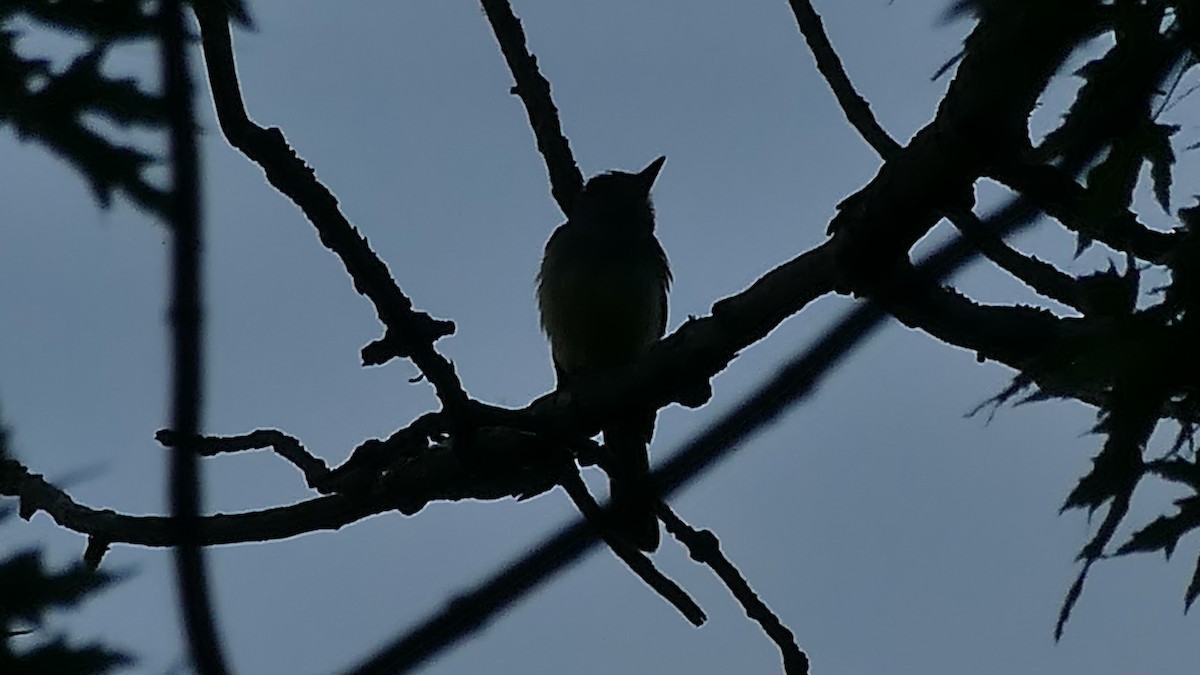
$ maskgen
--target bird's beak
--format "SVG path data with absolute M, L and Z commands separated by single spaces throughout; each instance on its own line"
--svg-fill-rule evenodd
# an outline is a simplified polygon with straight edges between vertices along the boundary
M 666 159 L 665 155 L 660 157 L 651 162 L 650 164 L 637 174 L 641 180 L 642 185 L 646 193 L 648 194 L 654 183 Z

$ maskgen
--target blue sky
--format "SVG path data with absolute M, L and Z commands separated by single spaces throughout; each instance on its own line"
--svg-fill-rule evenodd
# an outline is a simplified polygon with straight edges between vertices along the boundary
M 1012 372 L 893 323 L 826 381 L 813 400 L 754 438 L 673 501 L 683 518 L 717 532 L 727 553 L 795 634 L 819 673 L 1194 673 L 1195 614 L 1182 616 L 1182 595 L 1198 548 L 1187 541 L 1171 563 L 1144 555 L 1098 564 L 1061 644 L 1051 638 L 1059 602 L 1077 570 L 1072 559 L 1092 532 L 1083 514 L 1056 512 L 1098 446 L 1092 411 L 1076 403 L 1049 403 L 1002 410 L 991 424 L 963 414 L 1004 386 Z M 560 221 L 520 103 L 481 10 L 471 3 L 266 1 L 251 4 L 260 30 L 234 35 L 247 106 L 258 123 L 278 126 L 333 192 L 420 309 L 457 322 L 459 333 L 438 343 L 474 397 L 519 407 L 554 386 L 548 351 L 537 325 L 532 283 L 545 239 Z M 707 3 L 529 0 L 515 3 L 584 173 L 639 168 L 662 153 L 669 157 L 655 189 L 659 236 L 674 266 L 670 328 L 819 242 L 838 202 L 872 178 L 879 161 L 846 124 L 817 74 L 784 0 Z M 164 452 L 152 438 L 168 417 L 165 230 L 126 204 L 98 212 L 83 181 L 40 148 L 1 134 L 0 299 L 0 407 L 19 457 L 52 479 L 95 468 L 70 491 L 84 503 L 131 513 L 164 512 Z M 372 311 L 296 209 L 266 185 L 258 169 L 224 144 L 202 92 L 209 349 L 207 431 L 219 434 L 280 427 L 335 465 L 362 439 L 385 436 L 437 404 L 408 362 L 363 370 L 357 351 L 381 333 Z M 411 519 L 389 513 L 332 533 L 212 550 L 209 559 L 219 622 L 237 673 L 333 673 L 534 544 L 574 514 L 568 499 L 557 491 L 527 502 L 434 504 Z M 714 579 L 668 540 L 655 559 L 708 610 L 709 624 L 694 630 L 605 551 L 596 552 L 423 673 L 778 672 L 778 653 Z M 956 51 L 969 23 L 940 24 L 944 2 L 816 2 L 852 78 L 892 135 L 903 141 L 930 119 L 947 82 L 929 76 Z M 55 625 L 132 650 L 142 661 L 137 673 L 161 673 L 184 654 L 167 551 L 116 546 L 104 564 L 137 574 Z M 652 451 L 656 462 L 731 405 L 853 303 L 826 297 L 789 320 L 715 379 L 716 397 L 704 410 L 664 410 Z M 208 508 L 227 512 L 289 503 L 309 496 L 297 472 L 263 452 L 205 461 Z M 0 556 L 36 540 L 61 564 L 78 558 L 86 542 L 39 517 L 5 526 Z M 1017 242 L 1077 273 L 1103 260 L 1097 253 L 1074 262 L 1071 239 L 1045 224 Z M 962 287 L 985 301 L 1033 301 L 1018 284 L 980 266 L 961 276 Z M 1129 522 L 1139 525 L 1169 506 L 1169 489 L 1140 489 Z M 132 48 L 109 65 L 146 73 L 151 51 Z M 1195 185 L 1196 158 L 1185 155 L 1175 182 Z M 1053 121 L 1064 92 L 1037 113 Z

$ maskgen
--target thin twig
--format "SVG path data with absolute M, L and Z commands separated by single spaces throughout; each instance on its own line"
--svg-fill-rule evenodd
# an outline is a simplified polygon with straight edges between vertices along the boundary
M 291 149 L 279 128 L 262 128 L 249 119 L 240 93 L 227 16 L 211 3 L 195 3 L 193 7 L 201 28 L 201 41 L 211 90 L 221 129 L 229 143 L 262 168 L 268 181 L 297 205 L 317 230 L 323 244 L 337 255 L 352 278 L 356 290 L 371 301 L 381 322 L 387 327 L 385 337 L 368 347 L 368 361 L 379 364 L 394 356 L 408 357 L 433 385 L 444 407 L 452 414 L 466 412 L 468 398 L 451 362 L 436 351 L 433 345 L 437 339 L 453 333 L 454 325 L 414 310 L 411 301 L 396 284 L 387 266 L 370 247 L 367 241 L 342 213 L 335 196 L 316 178 L 313 170 Z
M 1107 205 L 1102 209 L 1096 210 L 1094 200 L 1073 176 L 1073 172 L 1064 161 L 1063 167 L 1047 164 L 1026 164 L 1010 163 L 988 171 L 990 177 L 1028 198 L 1032 203 L 1073 232 L 1104 243 L 1115 250 L 1129 252 L 1143 260 L 1158 264 L 1167 264 L 1178 247 L 1180 234 L 1154 231 L 1139 221 L 1136 214 L 1128 209 Z
M 309 453 L 298 439 L 277 429 L 258 429 L 248 434 L 231 436 L 197 436 L 192 441 L 193 448 L 200 456 L 209 457 L 225 453 L 230 453 L 271 448 L 276 454 L 290 463 L 302 472 L 309 488 L 316 488 L 324 482 L 330 473 L 329 467 L 320 459 Z M 163 429 L 156 432 L 155 437 L 164 447 L 178 447 L 182 441 L 181 435 L 174 430 Z
M 311 532 L 337 529 L 372 515 L 395 510 L 411 515 L 433 501 L 522 499 L 551 490 L 557 483 L 557 474 L 549 463 L 559 448 L 533 433 L 499 427 L 482 427 L 478 435 L 479 455 L 460 453 L 452 441 L 429 447 L 410 426 L 385 439 L 364 441 L 367 456 L 391 457 L 391 464 L 349 466 L 346 471 L 316 486 L 319 491 L 335 493 L 294 504 L 241 513 L 208 515 L 200 518 L 198 530 L 199 543 L 206 546 L 284 539 Z M 0 495 L 17 497 L 20 515 L 27 520 L 40 510 L 50 516 L 59 526 L 113 544 L 161 547 L 176 545 L 178 538 L 169 517 L 128 515 L 86 506 L 13 459 L 0 460 Z
M 568 141 L 563 133 L 557 109 L 550 95 L 550 85 L 538 70 L 536 58 L 528 50 L 523 29 L 507 0 L 482 0 L 482 5 L 503 54 L 516 83 L 511 92 L 520 97 L 526 109 L 539 151 L 543 156 L 548 171 L 552 194 L 564 214 L 570 216 L 574 201 L 584 185 L 583 176 L 574 159 Z
M 806 653 L 797 645 L 794 635 L 752 589 L 740 572 L 721 551 L 719 539 L 709 530 L 696 530 L 680 518 L 667 504 L 659 502 L 658 514 L 667 529 L 675 538 L 686 546 L 692 559 L 709 567 L 720 579 L 742 607 L 748 617 L 757 622 L 780 650 L 785 672 L 789 675 L 808 675 L 810 664 Z

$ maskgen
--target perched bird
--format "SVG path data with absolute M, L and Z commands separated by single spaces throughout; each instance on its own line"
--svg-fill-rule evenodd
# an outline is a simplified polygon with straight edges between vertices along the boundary
M 665 252 L 654 234 L 654 211 L 649 194 L 666 157 L 660 157 L 636 174 L 615 171 L 595 176 L 586 183 L 567 222 L 558 227 L 547 242 L 538 278 L 537 294 L 541 324 L 549 340 L 559 386 L 583 376 L 626 365 L 645 353 L 666 332 L 667 298 L 672 277 Z M 610 473 L 610 491 L 616 532 L 638 548 L 651 552 L 658 547 L 659 531 L 652 499 L 640 485 L 650 469 L 647 447 L 652 437 L 656 412 L 650 409 L 604 423 L 604 441 L 612 453 L 614 465 Z

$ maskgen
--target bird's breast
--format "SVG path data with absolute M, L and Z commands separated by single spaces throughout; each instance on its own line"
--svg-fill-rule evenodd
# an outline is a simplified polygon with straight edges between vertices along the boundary
M 665 322 L 667 283 L 661 264 L 652 258 L 639 259 L 635 256 L 585 256 L 568 265 L 543 265 L 538 294 L 542 325 L 550 340 L 555 361 L 565 373 L 575 373 L 608 368 L 627 363 L 646 351 L 662 335 Z

